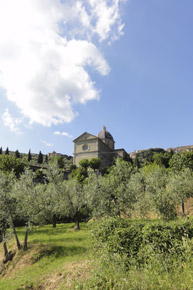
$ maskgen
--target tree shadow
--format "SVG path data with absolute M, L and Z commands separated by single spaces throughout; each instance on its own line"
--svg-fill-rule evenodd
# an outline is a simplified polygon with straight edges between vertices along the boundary
M 44 258 L 49 258 L 56 259 L 63 258 L 68 256 L 72 256 L 84 254 L 87 252 L 87 248 L 82 247 L 70 246 L 66 247 L 62 246 L 53 246 L 46 248 L 42 248 L 33 258 L 33 259 L 32 263 L 34 264 Z

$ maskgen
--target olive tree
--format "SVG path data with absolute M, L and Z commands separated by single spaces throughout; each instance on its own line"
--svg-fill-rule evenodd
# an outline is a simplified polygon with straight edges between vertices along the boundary
M 152 207 L 151 208 L 152 212 L 154 209 L 156 214 L 160 214 L 164 219 L 173 219 L 176 217 L 177 213 L 176 207 L 177 205 L 176 195 L 170 189 L 168 186 L 168 170 L 155 164 L 146 167 L 145 170 L 146 170 L 145 175 L 146 190 L 149 195 L 150 195 L 151 203 Z
M 181 204 L 182 216 L 185 216 L 185 209 L 184 204 L 188 198 L 189 197 L 193 195 L 193 175 L 192 171 L 188 168 L 185 168 L 185 169 L 177 173 L 176 172 L 172 172 L 169 177 L 168 184 L 168 190 L 174 194 L 176 194 L 175 195 L 177 202 Z
M 14 224 L 14 220 L 17 215 L 17 205 L 14 193 L 12 189 L 14 180 L 16 180 L 16 178 L 13 172 L 8 175 L 0 171 L 0 206 L 1 210 L 0 215 L 1 231 L 4 238 L 5 238 L 6 234 L 6 230 L 8 226 L 10 227 L 15 237 L 18 250 L 19 249 L 21 249 L 21 245 L 19 241 L 16 229 Z M 6 245 L 4 242 L 5 256 L 6 254 Z
M 119 215 L 123 213 L 127 215 L 131 215 L 134 203 L 137 201 L 136 197 L 136 193 L 131 186 L 130 182 L 132 174 L 134 173 L 132 165 L 128 162 L 121 159 L 117 159 L 114 165 L 110 168 L 109 173 L 104 176 L 98 175 L 94 173 L 89 174 L 88 183 L 87 185 L 88 199 L 90 206 L 93 211 L 93 215 L 102 216 L 100 215 L 109 216 L 115 216 Z
M 61 214 L 60 207 L 60 195 L 62 191 L 62 183 L 64 179 L 64 176 L 62 171 L 59 167 L 57 160 L 55 160 L 55 162 L 51 164 L 45 172 L 45 180 L 47 184 L 46 189 L 46 195 L 44 201 L 43 200 L 44 206 L 44 217 L 48 219 L 51 215 L 52 219 L 53 227 L 56 227 L 57 217 Z
M 87 216 L 89 211 L 88 206 L 87 193 L 85 189 L 86 187 L 85 188 L 86 181 L 82 182 L 79 182 L 76 178 L 72 178 L 72 179 L 63 182 L 63 201 L 61 204 L 62 212 L 67 216 L 73 219 L 75 223 L 75 228 L 74 226 L 75 231 L 80 229 L 80 222 L 83 217 Z
M 17 212 L 20 217 L 24 220 L 26 225 L 25 229 L 24 246 L 24 250 L 28 250 L 27 249 L 28 234 L 30 230 L 32 225 L 37 222 L 38 222 L 38 217 L 39 213 L 42 211 L 42 201 L 43 199 L 41 194 L 43 185 L 41 184 L 37 184 L 35 181 L 35 174 L 32 170 L 26 169 L 24 173 L 21 175 L 20 179 L 15 181 L 13 188 L 14 193 L 17 204 Z

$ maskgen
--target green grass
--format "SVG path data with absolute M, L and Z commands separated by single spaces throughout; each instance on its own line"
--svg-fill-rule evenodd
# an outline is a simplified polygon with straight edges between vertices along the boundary
M 162 263 L 162 261 L 155 256 L 148 265 L 140 269 L 134 266 L 126 269 L 120 260 L 116 263 L 110 262 L 109 257 L 101 256 L 96 253 L 95 245 L 92 240 L 89 233 L 89 224 L 81 224 L 81 231 L 73 231 L 74 224 L 59 224 L 54 230 L 52 226 L 34 227 L 29 236 L 29 248 L 26 252 L 22 250 L 17 252 L 13 260 L 0 276 L 0 290 L 20 290 L 24 289 L 43 290 L 54 290 L 75 289 L 88 290 L 92 289 L 103 290 L 158 290 L 193 290 L 193 263 L 192 254 L 190 251 L 190 258 L 185 262 L 176 261 L 176 265 L 169 271 L 165 270 L 167 265 Z M 24 228 L 17 228 L 20 240 L 23 241 L 24 235 Z M 13 239 L 8 243 L 9 250 L 16 250 L 15 243 Z M 2 261 L 3 255 L 2 245 L 0 245 L 0 258 Z
M 60 224 L 54 229 L 50 226 L 38 227 L 34 227 L 33 231 L 29 234 L 29 251 L 24 251 L 22 250 L 18 253 L 16 255 L 6 271 L 1 275 L 0 284 L 0 290 L 39 289 L 46 289 L 46 283 L 57 284 L 63 285 L 61 289 L 65 289 L 66 277 L 71 274 L 74 263 L 79 269 L 85 262 L 89 260 L 90 250 L 90 236 L 88 230 L 88 225 L 82 223 L 80 231 L 74 231 L 73 228 L 74 224 Z M 18 228 L 19 239 L 22 241 L 24 236 L 24 228 Z M 8 245 L 9 248 L 13 248 L 13 240 Z

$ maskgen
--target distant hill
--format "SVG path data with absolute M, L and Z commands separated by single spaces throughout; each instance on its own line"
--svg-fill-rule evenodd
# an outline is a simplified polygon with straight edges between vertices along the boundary
M 128 153 L 131 158 L 134 159 L 135 159 L 137 155 L 142 154 L 146 155 L 147 152 L 159 152 L 157 153 L 171 152 L 175 153 L 187 151 L 193 151 L 193 145 L 187 145 L 187 146 L 171 147 L 165 150 L 166 149 L 160 148 L 153 148 L 141 150 L 137 150 L 131 153 Z
M 39 168 L 44 167 L 44 168 L 48 166 L 47 165 L 55 159 L 60 159 L 64 165 L 64 168 L 68 168 L 69 164 L 71 164 L 73 159 L 73 157 L 69 155 L 65 154 L 57 153 L 55 151 L 51 153 L 45 154 L 41 153 L 43 157 L 43 161 L 41 164 L 39 163 L 38 162 L 39 153 L 30 153 L 31 154 L 31 159 L 32 160 L 28 161 L 28 153 L 22 153 L 18 151 L 18 150 L 14 151 L 9 151 L 9 155 L 17 157 L 16 152 L 17 151 L 17 154 L 19 154 L 19 158 L 25 163 L 29 164 L 32 168 L 35 167 Z M 2 155 L 5 155 L 7 148 L 6 150 L 2 150 Z M 1 153 L 0 155 L 1 157 Z

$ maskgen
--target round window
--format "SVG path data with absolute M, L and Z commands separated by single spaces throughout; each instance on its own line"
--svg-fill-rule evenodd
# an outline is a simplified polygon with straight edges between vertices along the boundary
M 83 151 L 88 151 L 89 148 L 87 144 L 86 144 L 82 146 Z

